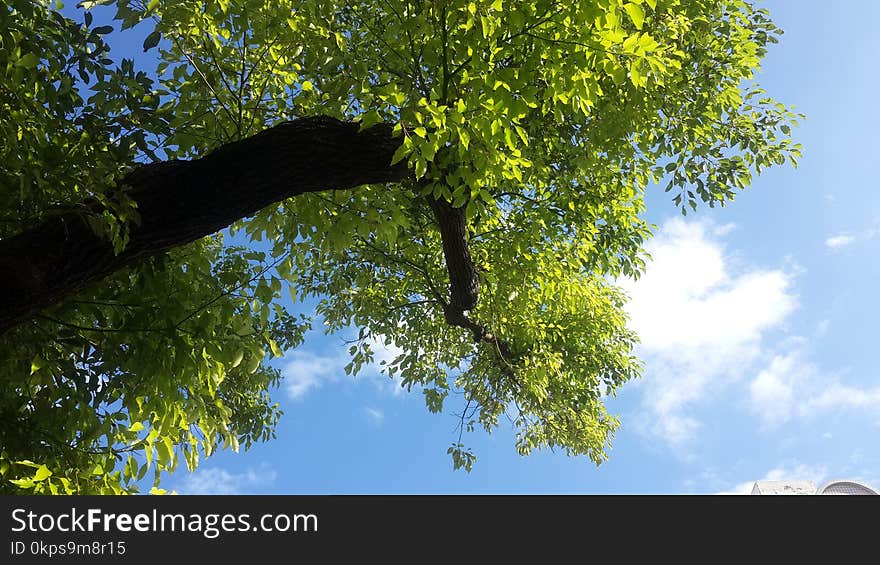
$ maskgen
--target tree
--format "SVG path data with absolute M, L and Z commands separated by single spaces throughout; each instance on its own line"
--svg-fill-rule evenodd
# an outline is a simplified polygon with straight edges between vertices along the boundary
M 700 203 L 725 205 L 762 169 L 800 156 L 789 134 L 798 117 L 752 82 L 767 47 L 782 34 L 766 13 L 744 0 L 595 0 L 588 2 L 470 0 L 329 2 L 324 0 L 86 1 L 81 24 L 46 3 L 14 0 L 0 10 L 0 215 L 0 472 L 3 492 L 129 492 L 150 471 L 156 484 L 182 460 L 191 469 L 221 446 L 236 449 L 270 437 L 280 413 L 268 394 L 280 375 L 267 361 L 300 344 L 312 319 L 286 311 L 278 302 L 286 287 L 295 301 L 318 299 L 315 313 L 330 332 L 356 329 L 347 373 L 371 362 L 376 341 L 397 345 L 403 353 L 383 368 L 406 388 L 421 387 L 429 411 L 440 412 L 451 389 L 463 392 L 460 428 L 493 430 L 507 413 L 516 427 L 519 453 L 547 446 L 602 462 L 619 421 L 604 408 L 603 399 L 641 371 L 615 279 L 640 275 L 650 228 L 643 217 L 646 186 L 663 183 L 683 213 Z M 152 26 L 143 50 L 159 54 L 150 75 L 125 58 L 117 66 L 104 39 L 113 26 L 94 26 L 90 9 L 114 3 L 120 27 Z M 476 457 L 457 439 L 448 449 L 455 467 L 470 468 Z M 249 238 L 247 246 L 226 243 L 219 231 L 227 226 Z

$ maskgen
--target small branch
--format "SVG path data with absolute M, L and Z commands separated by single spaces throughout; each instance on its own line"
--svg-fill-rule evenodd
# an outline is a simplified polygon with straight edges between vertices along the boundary
M 231 289 L 220 294 L 212 299 L 207 301 L 191 312 L 174 326 L 174 329 L 178 329 L 184 323 L 206 308 L 210 306 L 225 297 L 236 292 L 246 285 L 261 277 L 267 272 L 289 256 L 289 251 L 278 258 L 255 275 L 248 280 L 237 285 Z

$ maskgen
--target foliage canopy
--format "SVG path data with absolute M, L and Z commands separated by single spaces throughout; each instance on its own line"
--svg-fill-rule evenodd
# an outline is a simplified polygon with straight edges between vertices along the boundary
M 296 196 L 233 225 L 253 243 L 231 246 L 218 234 L 125 269 L 0 336 L 0 491 L 128 493 L 149 472 L 158 482 L 182 460 L 190 469 L 221 446 L 235 449 L 271 437 L 280 412 L 268 394 L 280 375 L 267 361 L 300 344 L 312 320 L 286 311 L 278 302 L 288 291 L 295 301 L 318 300 L 315 313 L 329 332 L 358 329 L 348 373 L 372 361 L 376 340 L 397 346 L 403 352 L 383 369 L 408 388 L 419 387 L 431 412 L 443 411 L 450 390 L 464 391 L 461 428 L 493 430 L 507 413 L 517 430 L 518 452 L 549 446 L 602 463 L 618 422 L 602 401 L 640 372 L 616 277 L 637 277 L 646 264 L 643 246 L 652 229 L 643 218 L 646 186 L 664 185 L 681 211 L 727 203 L 763 168 L 797 159 L 800 149 L 788 136 L 798 117 L 752 82 L 768 46 L 782 34 L 766 13 L 744 0 L 593 0 L 581 2 L 489 0 L 387 0 L 340 2 L 322 0 L 86 1 L 81 23 L 64 16 L 49 3 L 11 0 L 0 11 L 0 240 L 21 232 L 60 212 L 77 210 L 121 251 L 138 216 L 136 203 L 112 189 L 138 163 L 196 157 L 286 120 L 319 114 L 371 125 L 392 122 L 402 142 L 394 160 L 406 160 L 414 174 L 405 182 Z M 448 274 L 430 199 L 444 200 L 466 211 L 469 251 L 479 276 L 480 300 L 466 315 L 498 339 L 478 339 L 446 319 Z M 105 37 L 114 28 L 94 25 L 89 11 L 110 3 L 122 28 L 150 27 L 143 49 L 155 57 L 115 62 Z M 476 457 L 457 439 L 449 449 L 455 466 L 469 469 Z

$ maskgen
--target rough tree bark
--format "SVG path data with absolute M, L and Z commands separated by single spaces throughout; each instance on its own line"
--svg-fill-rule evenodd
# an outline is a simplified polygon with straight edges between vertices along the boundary
M 410 175 L 405 162 L 390 166 L 392 157 L 401 140 L 392 136 L 392 125 L 379 124 L 360 133 L 358 124 L 322 117 L 313 117 L 280 124 L 250 138 L 225 145 L 202 158 L 191 161 L 171 161 L 143 166 L 130 174 L 119 185 L 137 202 L 142 224 L 132 227 L 127 248 L 117 256 L 108 241 L 95 235 L 81 216 L 75 213 L 59 216 L 14 237 L 0 241 L 0 334 L 42 309 L 137 260 L 156 255 L 223 229 L 236 220 L 253 214 L 271 204 L 302 193 L 353 188 L 360 185 L 401 181 Z
M 429 198 L 428 201 L 440 230 L 443 249 L 450 285 L 450 293 L 447 314 L 449 318 L 449 309 L 459 313 L 470 310 L 476 307 L 479 295 L 479 279 L 469 251 L 468 242 L 468 234 L 465 207 L 453 207 L 451 203 L 441 199 Z
M 500 368 L 507 376 L 514 377 L 511 362 L 516 358 L 508 342 L 497 337 L 490 329 L 470 318 L 467 313 L 478 305 L 480 288 L 479 276 L 469 251 L 467 220 L 465 207 L 455 207 L 445 200 L 429 198 L 428 202 L 432 210 L 440 232 L 445 262 L 449 279 L 449 300 L 443 303 L 444 318 L 448 324 L 468 330 L 475 342 L 485 342 L 493 347 L 500 361 Z

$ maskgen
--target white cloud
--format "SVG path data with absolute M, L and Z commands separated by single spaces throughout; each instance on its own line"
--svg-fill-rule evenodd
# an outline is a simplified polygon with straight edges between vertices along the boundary
M 344 367 L 348 360 L 345 356 L 321 356 L 304 350 L 293 350 L 285 353 L 287 360 L 281 369 L 284 380 L 284 387 L 289 397 L 294 400 L 302 398 L 311 391 L 321 386 L 324 382 L 337 380 L 344 375 Z
M 384 412 L 378 409 L 370 407 L 365 407 L 365 413 L 368 419 L 371 423 L 377 427 L 381 426 L 384 420 Z
M 880 387 L 866 388 L 842 383 L 832 374 L 821 372 L 815 364 L 805 360 L 809 356 L 810 341 L 802 338 L 788 340 L 789 353 L 774 356 L 767 367 L 757 373 L 749 385 L 751 407 L 767 427 L 773 427 L 785 423 L 795 417 L 808 418 L 823 412 L 843 412 L 852 413 L 859 409 L 870 411 L 880 409 Z
M 719 228 L 708 222 L 687 222 L 677 219 L 666 222 L 647 248 L 653 259 L 640 279 L 621 283 L 631 298 L 627 306 L 631 326 L 641 337 L 639 354 L 645 361 L 644 380 L 633 385 L 641 390 L 644 412 L 632 419 L 641 431 L 658 436 L 680 450 L 699 433 L 701 425 L 694 409 L 733 383 L 747 378 L 748 403 L 764 428 L 774 428 L 796 419 L 833 411 L 876 410 L 880 407 L 880 387 L 871 388 L 837 381 L 810 361 L 810 345 L 828 332 L 829 321 L 820 321 L 812 338 L 789 336 L 768 343 L 768 332 L 781 328 L 798 303 L 792 289 L 795 270 L 790 266 L 768 269 L 748 268 L 740 259 L 727 253 L 722 238 L 731 228 Z
M 173 489 L 181 494 L 202 495 L 225 495 L 242 494 L 255 488 L 271 485 L 277 479 L 277 472 L 266 463 L 255 469 L 251 468 L 242 473 L 231 473 L 221 467 L 201 468 L 183 478 L 179 486 Z
M 675 404 L 672 409 L 665 407 L 655 407 L 655 410 L 657 418 L 652 426 L 647 430 L 651 433 L 659 436 L 669 443 L 675 445 L 683 444 L 692 439 L 700 428 L 700 424 L 695 418 L 681 415 L 677 410 L 680 406 Z
M 348 350 L 349 345 L 324 347 L 325 354 L 320 355 L 310 351 L 297 349 L 287 351 L 281 369 L 284 381 L 283 386 L 289 397 L 297 401 L 327 383 L 339 382 L 346 378 L 345 367 L 351 360 Z M 396 395 L 406 392 L 400 385 L 399 375 L 392 379 L 383 373 L 387 365 L 404 351 L 393 343 L 386 344 L 383 336 L 368 338 L 368 343 L 373 353 L 373 363 L 362 367 L 357 377 L 369 381 L 383 389 Z
M 738 226 L 734 223 L 729 223 L 717 226 L 713 229 L 713 234 L 720 237 L 728 234 L 734 231 Z
M 729 490 L 714 493 L 717 495 L 747 495 L 751 494 L 755 481 L 746 481 L 748 482 L 739 483 Z
M 801 342 L 797 348 L 784 355 L 775 355 L 768 366 L 759 372 L 749 384 L 751 407 L 767 427 L 779 426 L 795 417 L 807 418 L 823 412 L 853 412 L 859 409 L 870 411 L 880 409 L 880 387 L 865 388 L 841 383 L 831 375 L 821 373 L 815 365 L 805 360 L 807 342 Z
M 836 249 L 847 246 L 860 241 L 869 241 L 880 235 L 880 219 L 875 219 L 874 223 L 868 228 L 859 231 L 857 236 L 844 233 L 837 234 L 829 237 L 825 240 L 825 245 L 830 249 Z
M 766 426 L 775 426 L 786 422 L 792 417 L 799 399 L 798 392 L 804 389 L 810 381 L 814 380 L 817 371 L 813 365 L 802 361 L 798 352 L 792 352 L 785 355 L 774 356 L 768 367 L 758 373 L 749 386 L 752 407 L 762 419 Z
M 731 275 L 722 244 L 711 234 L 711 225 L 704 222 L 689 223 L 676 219 L 663 225 L 658 236 L 646 246 L 654 259 L 638 282 L 623 285 L 630 291 L 631 300 L 627 308 L 631 316 L 632 326 L 639 332 L 643 346 L 650 350 L 667 350 L 677 346 L 694 347 L 716 344 L 740 345 L 757 340 L 764 330 L 777 324 L 794 309 L 795 301 L 789 293 L 790 276 L 781 270 L 759 270 Z
M 863 389 L 834 382 L 817 394 L 807 399 L 802 410 L 806 413 L 819 409 L 833 409 L 864 408 L 875 409 L 880 408 L 880 388 Z
M 823 465 L 812 465 L 801 463 L 796 461 L 792 461 L 769 470 L 762 480 L 780 481 L 781 480 L 803 480 L 810 481 L 817 485 L 828 476 L 828 469 Z
M 832 236 L 825 240 L 825 246 L 829 248 L 834 249 L 846 246 L 854 242 L 856 237 L 852 236 L 843 234 Z
M 736 266 L 726 253 L 719 238 L 730 231 L 729 227 L 719 228 L 708 222 L 691 222 L 675 219 L 664 223 L 657 237 L 646 246 L 653 259 L 639 281 L 625 281 L 621 284 L 631 297 L 627 310 L 631 318 L 630 326 L 641 338 L 640 353 L 647 363 L 643 382 L 643 400 L 648 410 L 641 424 L 644 430 L 658 435 L 675 445 L 692 439 L 699 427 L 699 421 L 686 413 L 688 407 L 731 381 L 742 377 L 762 353 L 764 333 L 780 325 L 797 306 L 791 289 L 792 275 L 780 269 L 748 270 Z

